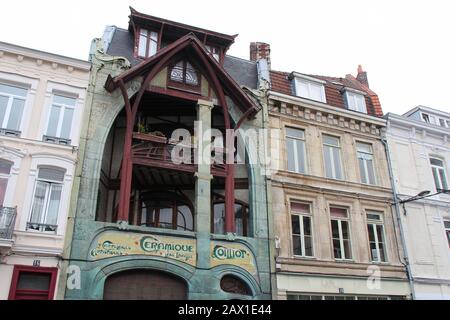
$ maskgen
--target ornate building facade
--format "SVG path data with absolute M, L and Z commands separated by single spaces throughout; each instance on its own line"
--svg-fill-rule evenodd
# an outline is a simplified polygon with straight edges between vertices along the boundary
M 264 127 L 263 114 L 257 100 L 257 71 L 255 63 L 225 55 L 236 37 L 146 15 L 131 9 L 128 29 L 108 27 L 102 38 L 93 40 L 91 52 L 92 70 L 88 94 L 87 112 L 90 116 L 82 129 L 79 164 L 75 179 L 73 214 L 69 219 L 68 238 L 64 255 L 67 271 L 80 270 L 80 286 L 65 290 L 65 299 L 264 299 L 271 298 L 272 287 L 269 224 L 268 199 L 263 167 L 256 161 L 243 163 L 236 160 L 253 158 L 252 154 L 246 150 L 238 156 L 232 152 L 230 161 L 211 161 L 213 148 L 215 160 L 224 159 L 235 143 L 230 133 L 242 129 L 258 129 Z M 179 154 L 183 160 L 177 162 L 173 154 Z M 60 281 L 62 290 L 66 279 Z

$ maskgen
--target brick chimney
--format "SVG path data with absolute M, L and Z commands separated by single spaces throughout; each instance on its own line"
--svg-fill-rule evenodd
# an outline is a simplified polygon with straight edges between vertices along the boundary
M 260 42 L 251 42 L 250 45 L 250 60 L 256 62 L 261 59 L 266 59 L 270 70 L 271 67 L 270 50 L 270 45 L 266 43 Z
M 356 78 L 359 82 L 363 84 L 369 88 L 368 78 L 367 76 L 367 72 L 365 71 L 363 71 L 363 69 L 361 65 L 359 65 L 358 68 L 357 76 Z

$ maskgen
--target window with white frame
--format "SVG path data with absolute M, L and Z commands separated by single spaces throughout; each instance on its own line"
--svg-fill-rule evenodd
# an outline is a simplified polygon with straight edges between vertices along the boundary
M 47 167 L 43 166 L 38 168 L 38 175 L 36 180 L 31 212 L 30 218 L 27 224 L 27 229 L 45 232 L 56 232 L 59 211 L 62 191 L 65 173 L 65 169 L 53 167 Z
M 357 154 L 360 172 L 361 178 L 361 182 L 367 184 L 372 184 L 372 185 L 376 184 L 374 165 L 372 145 L 367 143 L 358 142 L 356 143 L 357 149 Z
M 286 144 L 287 162 L 288 170 L 293 172 L 300 173 L 306 173 L 306 162 L 305 139 L 305 131 L 300 129 L 286 127 Z
M 327 135 L 323 135 L 323 147 L 324 153 L 325 169 L 326 177 L 334 179 L 343 179 L 343 172 L 342 167 L 341 154 L 340 139 L 337 137 Z
M 338 260 L 347 260 L 352 259 L 351 244 L 349 222 L 348 209 L 340 207 L 334 207 L 330 207 L 331 224 L 332 234 L 333 248 L 334 258 Z
M 366 103 L 365 100 L 365 96 L 362 94 L 346 90 L 346 100 L 348 109 L 364 113 L 367 113 Z
M 312 227 L 311 206 L 309 203 L 297 202 L 290 202 L 291 214 L 292 237 L 293 249 L 293 253 L 295 256 L 308 257 L 313 257 L 313 248 Z
M 57 94 L 54 94 L 47 125 L 46 135 L 44 137 L 44 141 L 56 142 L 63 144 L 70 144 L 71 140 L 71 136 L 72 126 L 77 98 L 69 97 Z M 58 138 L 57 141 L 53 138 Z
M 0 130 L 3 134 L 7 134 L 18 135 L 20 132 L 20 127 L 22 119 L 23 112 L 25 107 L 25 103 L 28 90 L 21 87 L 3 84 L 0 83 Z
M 12 163 L 8 161 L 1 159 L 0 160 L 0 208 L 3 207 L 8 181 L 9 180 L 12 166 Z
M 371 261 L 379 263 L 382 262 L 387 262 L 386 245 L 384 229 L 383 214 L 379 212 L 371 211 L 366 211 L 367 223 L 369 240 L 369 244 L 371 257 Z
M 444 225 L 446 236 L 448 241 L 449 247 L 450 249 L 450 220 L 446 221 L 444 221 Z
M 326 103 L 325 88 L 323 83 L 305 79 L 296 77 L 295 79 L 295 83 L 296 95 L 300 97 L 309 99 L 321 102 Z
M 441 160 L 437 158 L 430 158 L 430 162 L 433 176 L 437 192 L 438 191 L 443 190 L 447 190 L 448 186 L 444 167 L 444 162 Z
M 141 28 L 139 32 L 138 52 L 138 56 L 141 57 L 145 58 L 153 56 L 157 52 L 158 44 L 158 33 L 153 31 L 146 30 Z
M 207 52 L 211 54 L 215 60 L 219 62 L 220 60 L 220 49 L 217 47 L 209 45 L 206 45 L 205 47 L 207 51 Z
M 421 112 L 421 116 L 422 120 L 423 121 L 427 123 L 443 127 L 445 128 L 450 127 L 449 122 L 449 121 L 445 119 L 435 115 L 431 115 L 426 113 Z

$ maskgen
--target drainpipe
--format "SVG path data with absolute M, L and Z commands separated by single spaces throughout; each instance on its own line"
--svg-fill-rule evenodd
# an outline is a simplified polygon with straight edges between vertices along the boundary
M 384 137 L 380 138 L 384 146 L 387 158 L 389 175 L 391 183 L 393 196 L 394 200 L 394 204 L 395 212 L 399 229 L 403 251 L 404 258 L 407 276 L 410 288 L 412 300 L 416 300 L 414 286 L 414 281 L 409 260 L 405 237 L 402 223 L 401 218 L 401 212 L 398 200 L 398 194 L 396 188 L 396 184 L 394 178 L 391 159 L 390 155 L 390 151 L 389 146 L 385 135 L 384 133 Z M 389 120 L 388 123 L 389 126 Z

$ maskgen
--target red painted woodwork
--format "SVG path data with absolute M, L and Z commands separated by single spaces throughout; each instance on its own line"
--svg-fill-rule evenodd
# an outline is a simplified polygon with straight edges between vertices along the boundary
M 20 265 L 15 265 L 13 272 L 8 300 L 53 300 L 56 284 L 58 270 L 57 268 L 41 267 L 24 266 Z M 38 290 L 22 288 L 18 288 L 20 276 L 27 273 L 49 275 L 50 279 L 48 290 Z
M 179 53 L 188 48 L 192 51 L 187 57 L 196 59 L 195 64 L 201 66 L 201 71 L 218 97 L 218 103 L 223 110 L 225 129 L 231 129 L 231 123 L 225 93 L 241 108 L 247 118 L 252 118 L 259 110 L 249 98 L 205 49 L 199 40 L 194 35 L 189 34 L 162 49 L 158 53 L 115 78 L 109 76 L 104 86 L 110 92 L 119 87 L 125 101 L 126 119 L 126 126 L 123 157 L 121 172 L 121 180 L 118 213 L 118 221 L 129 221 L 129 216 L 132 173 L 133 163 L 181 171 L 192 172 L 196 166 L 188 165 L 176 165 L 168 160 L 168 144 L 162 144 L 156 147 L 157 141 L 147 141 L 138 146 L 132 147 L 133 129 L 140 103 L 145 92 L 150 89 L 149 84 L 159 71 L 172 63 L 175 57 L 179 57 Z M 229 158 L 223 169 L 219 166 L 212 167 L 211 174 L 225 177 L 225 207 L 226 217 L 225 226 L 226 232 L 235 232 L 234 202 L 235 177 L 234 152 L 227 152 Z M 137 76 L 143 76 L 143 81 L 141 87 L 136 95 L 132 105 L 125 86 L 126 82 L 131 80 Z M 234 151 L 234 136 L 226 135 L 226 150 Z M 177 95 L 193 96 L 193 93 L 183 93 Z M 239 126 L 245 118 L 244 117 L 239 122 Z M 169 93 L 169 89 L 166 89 L 165 93 Z

